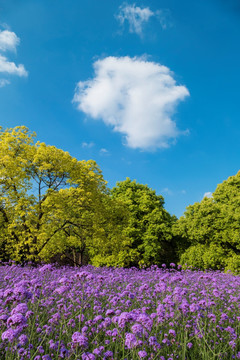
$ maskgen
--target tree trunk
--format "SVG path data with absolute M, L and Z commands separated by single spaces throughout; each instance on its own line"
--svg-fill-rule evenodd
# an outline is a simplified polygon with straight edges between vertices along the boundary
M 72 250 L 73 256 L 73 260 L 75 268 L 77 266 L 76 261 L 76 254 L 75 249 Z

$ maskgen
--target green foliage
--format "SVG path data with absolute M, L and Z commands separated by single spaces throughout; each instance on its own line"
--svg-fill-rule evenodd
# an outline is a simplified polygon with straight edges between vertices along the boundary
M 134 251 L 131 256 L 130 264 L 133 265 L 139 264 L 140 265 L 160 264 L 163 262 L 172 262 L 176 256 L 176 249 L 174 245 L 174 239 L 172 233 L 172 225 L 175 220 L 164 208 L 164 198 L 160 195 L 156 195 L 156 192 L 151 189 L 146 185 L 139 184 L 127 178 L 125 181 L 119 182 L 117 184 L 111 191 L 113 199 L 120 201 L 125 204 L 129 212 L 129 219 L 127 225 L 123 227 L 122 231 L 125 236 L 130 239 L 131 247 Z
M 225 261 L 227 271 L 228 270 L 234 274 L 239 274 L 240 272 L 240 256 L 235 254 L 231 255 L 233 256 L 229 256 Z
M 211 198 L 204 198 L 200 203 L 196 203 L 188 207 L 183 217 L 178 220 L 174 227 L 174 232 L 180 236 L 189 244 L 190 248 L 182 255 L 181 260 L 182 264 L 186 262 L 190 265 L 202 268 L 207 268 L 218 269 L 224 267 L 231 270 L 240 272 L 239 260 L 240 252 L 240 171 L 236 175 L 229 178 L 221 184 L 218 185 L 216 191 L 213 193 Z
M 67 153 L 55 147 L 34 141 L 35 136 L 24 126 L 0 131 L 0 156 L 1 160 L 0 173 L 0 237 L 1 259 L 6 260 L 10 258 L 20 262 L 27 260 L 36 260 L 41 259 L 48 260 L 56 254 L 63 254 L 71 249 L 80 254 L 80 259 L 84 252 L 95 255 L 97 247 L 102 243 L 108 244 L 112 242 L 112 246 L 123 250 L 122 244 L 118 244 L 121 238 L 117 239 L 118 225 L 113 226 L 114 216 L 119 218 L 119 224 L 123 220 L 122 207 L 112 203 L 100 170 L 94 161 L 78 161 Z
M 208 269 L 216 269 L 220 270 L 224 268 L 226 263 L 226 253 L 223 248 L 213 244 L 207 245 L 200 244 L 194 245 L 189 247 L 182 255 L 180 261 L 183 266 L 191 266 L 201 270 Z
M 23 126 L 12 129 L 0 130 L 0 260 L 5 261 L 11 259 L 20 262 L 28 260 L 41 260 L 49 261 L 58 254 L 65 256 L 70 253 L 74 262 L 82 264 L 85 258 L 95 266 L 119 266 L 146 265 L 176 262 L 180 257 L 180 263 L 203 269 L 225 269 L 240 274 L 240 172 L 219 185 L 211 198 L 205 198 L 200 202 L 187 207 L 185 214 L 178 220 L 164 209 L 164 198 L 146 185 L 139 184 L 128 179 L 119 183 L 110 191 L 106 188 L 106 183 L 98 166 L 94 161 L 79 161 L 60 149 L 35 141 L 36 134 Z

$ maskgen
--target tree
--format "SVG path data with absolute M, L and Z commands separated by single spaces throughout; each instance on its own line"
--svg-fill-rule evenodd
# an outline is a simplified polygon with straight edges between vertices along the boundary
M 93 237 L 96 230 L 93 225 L 101 212 L 101 207 L 102 198 L 107 196 L 106 184 L 100 170 L 94 161 L 79 161 L 66 152 L 55 147 L 34 141 L 35 133 L 30 133 L 26 127 L 22 126 L 12 129 L 0 130 L 0 226 L 1 230 L 0 235 L 1 256 L 2 260 L 12 259 L 20 262 L 28 260 L 48 259 L 56 253 L 63 253 L 65 249 L 71 247 L 80 251 L 81 255 L 87 246 L 86 242 L 89 237 Z
M 172 224 L 176 221 L 175 217 L 170 215 L 164 208 L 164 198 L 160 195 L 156 195 L 156 192 L 145 185 L 140 184 L 127 178 L 125 181 L 119 182 L 117 184 L 111 191 L 113 199 L 120 201 L 127 206 L 129 214 L 129 219 L 127 225 L 124 226 L 122 230 L 124 234 L 131 242 L 131 247 L 134 251 L 131 265 L 143 264 L 147 265 L 154 264 L 160 264 L 164 262 L 168 263 L 175 260 L 177 256 L 175 244 L 175 240 L 172 234 Z
M 175 232 L 185 240 L 191 246 L 182 254 L 181 263 L 185 263 L 202 268 L 208 268 L 217 269 L 224 268 L 236 271 L 239 267 L 240 261 L 240 171 L 234 176 L 230 177 L 217 187 L 211 198 L 205 198 L 200 202 L 187 207 L 185 214 L 178 221 L 175 226 Z
M 107 196 L 101 207 L 101 213 L 95 224 L 96 230 L 95 235 L 92 241 L 89 252 L 91 259 L 91 263 L 96 266 L 106 266 L 123 267 L 130 266 L 136 255 L 136 250 L 131 247 L 131 239 L 123 232 L 123 228 L 128 225 L 129 213 L 125 205 L 116 199 Z

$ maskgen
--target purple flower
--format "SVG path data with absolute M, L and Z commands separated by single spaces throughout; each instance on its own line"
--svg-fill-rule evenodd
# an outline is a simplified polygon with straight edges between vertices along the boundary
M 9 342 L 13 342 L 17 335 L 18 335 L 19 331 L 16 329 L 12 329 L 11 328 L 7 329 L 7 330 L 3 332 L 1 337 L 3 341 L 6 340 Z
M 93 350 L 93 354 L 100 356 L 102 351 L 98 348 L 96 348 Z
M 25 316 L 24 316 L 20 313 L 14 313 L 13 315 L 8 318 L 7 323 L 8 326 L 19 325 L 25 325 L 27 322 L 27 320 Z
M 1 315 L 0 316 L 0 321 L 4 321 L 5 322 L 8 318 L 9 317 L 5 314 Z
M 57 350 L 58 349 L 58 345 L 56 344 L 55 343 L 52 338 L 51 340 L 50 338 L 49 343 L 49 348 L 52 350 Z
M 27 319 L 33 315 L 34 314 L 33 311 L 29 310 L 31 311 L 27 311 L 25 315 L 25 316 Z
M 61 286 L 55 289 L 54 292 L 55 293 L 59 293 L 57 294 L 62 295 L 69 291 L 71 288 L 72 287 L 64 285 L 62 286 Z
M 82 331 L 83 334 L 87 332 L 88 330 L 88 326 L 83 326 Z
M 132 332 L 137 335 L 141 335 L 143 331 L 143 328 L 141 324 L 134 324 L 131 328 Z
M 82 360 L 95 360 L 96 358 L 94 354 L 90 353 L 83 353 L 82 356 Z
M 173 336 L 174 338 L 176 335 L 176 334 L 175 330 L 171 329 L 169 330 L 169 334 Z
M 229 344 L 232 348 L 233 350 L 236 346 L 236 342 L 234 342 L 233 340 L 229 342 Z
M 106 316 L 113 315 L 115 315 L 115 311 L 112 309 L 108 309 L 106 312 Z
M 28 354 L 27 353 L 26 349 L 25 349 L 21 347 L 21 348 L 18 349 L 18 353 L 20 356 L 24 356 Z
M 104 319 L 102 315 L 99 315 L 94 318 L 94 322 L 96 322 L 100 321 Z
M 72 336 L 72 342 L 75 344 L 77 344 L 82 347 L 85 348 L 88 346 L 88 338 L 80 333 L 79 332 L 75 332 Z
M 137 319 L 137 321 L 143 325 L 148 331 L 151 331 L 153 323 L 152 319 L 146 314 L 140 314 Z
M 158 345 L 157 338 L 154 336 L 150 336 L 148 340 L 149 341 L 149 345 L 151 345 L 149 346 Z
M 52 360 L 52 358 L 48 355 L 43 355 L 42 358 L 42 360 Z
M 190 341 L 188 344 L 187 342 L 187 347 L 190 349 L 193 345 Z
M 69 353 L 69 351 L 65 348 L 64 344 L 62 347 L 61 345 L 59 357 L 64 359 L 68 357 Z
M 107 351 L 103 354 L 105 358 L 109 358 L 113 357 L 113 352 L 108 350 L 109 351 Z
M 40 273 L 44 273 L 51 270 L 52 269 L 52 265 L 51 264 L 47 264 L 45 265 L 38 269 L 38 270 Z
M 11 314 L 12 315 L 18 313 L 24 314 L 28 311 L 28 307 L 26 303 L 22 303 L 18 304 L 15 308 L 12 309 Z
M 228 326 L 229 327 L 225 328 L 225 331 L 227 331 L 233 335 L 234 333 L 235 335 L 235 331 L 232 327 Z
M 119 317 L 118 320 L 118 324 L 120 328 L 124 328 L 126 323 L 131 321 L 133 319 L 132 314 L 131 314 L 127 312 L 123 312 Z
M 89 273 L 85 271 L 82 271 L 78 273 L 74 276 L 79 279 L 82 278 L 84 279 L 85 278 L 89 275 Z
M 228 320 L 228 315 L 226 313 L 222 313 L 221 316 L 221 320 L 224 320 L 222 321 L 227 320 Z
M 137 340 L 134 334 L 130 333 L 126 333 L 125 336 L 125 344 L 129 350 L 130 349 L 131 349 L 137 346 Z
M 41 345 L 37 347 L 38 352 L 41 354 L 45 353 L 44 352 L 44 349 L 42 345 Z
M 19 343 L 22 345 L 26 345 L 28 343 L 28 339 L 27 335 L 23 334 L 19 336 Z
M 142 350 L 138 352 L 139 358 L 141 359 L 146 357 L 147 356 L 147 352 L 144 350 Z

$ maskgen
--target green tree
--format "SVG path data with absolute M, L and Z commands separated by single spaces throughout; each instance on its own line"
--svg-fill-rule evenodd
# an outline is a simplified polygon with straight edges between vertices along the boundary
M 234 176 L 230 177 L 217 187 L 211 198 L 205 198 L 200 202 L 187 207 L 185 214 L 176 223 L 174 229 L 175 233 L 182 237 L 184 241 L 188 243 L 189 247 L 182 255 L 181 259 L 181 263 L 203 268 L 219 269 L 223 267 L 234 271 L 239 271 L 240 257 L 240 171 Z
M 128 211 L 125 205 L 119 201 L 108 196 L 102 204 L 101 209 L 101 213 L 95 224 L 97 230 L 91 244 L 90 251 L 91 259 L 91 263 L 96 266 L 114 266 L 123 267 L 130 266 L 136 255 L 136 250 L 133 249 L 131 245 L 131 241 L 123 231 L 123 227 L 127 226 L 129 215 Z
M 164 208 L 164 200 L 161 195 L 157 195 L 155 191 L 151 189 L 146 185 L 140 184 L 127 178 L 125 181 L 119 182 L 117 184 L 111 191 L 113 199 L 120 201 L 127 206 L 129 214 L 129 219 L 127 225 L 124 226 L 122 230 L 124 234 L 130 241 L 131 247 L 134 251 L 133 256 L 131 261 L 131 265 L 143 264 L 147 265 L 154 264 L 168 263 L 176 260 L 177 255 L 176 251 L 175 240 L 172 234 L 172 226 L 176 219 L 176 218 L 170 215 Z
M 36 135 L 30 132 L 26 127 L 21 126 L 13 129 L 0 130 L 0 226 L 1 230 L 0 234 L 1 260 L 12 259 L 18 261 L 43 259 L 48 260 L 57 253 L 63 254 L 65 250 L 72 249 L 80 254 L 80 263 L 84 252 L 88 251 L 95 239 L 106 236 L 106 226 L 107 210 L 103 213 L 103 204 L 107 203 L 107 198 L 110 201 L 106 184 L 100 170 L 94 161 L 79 161 L 66 152 L 55 147 L 34 141 Z

